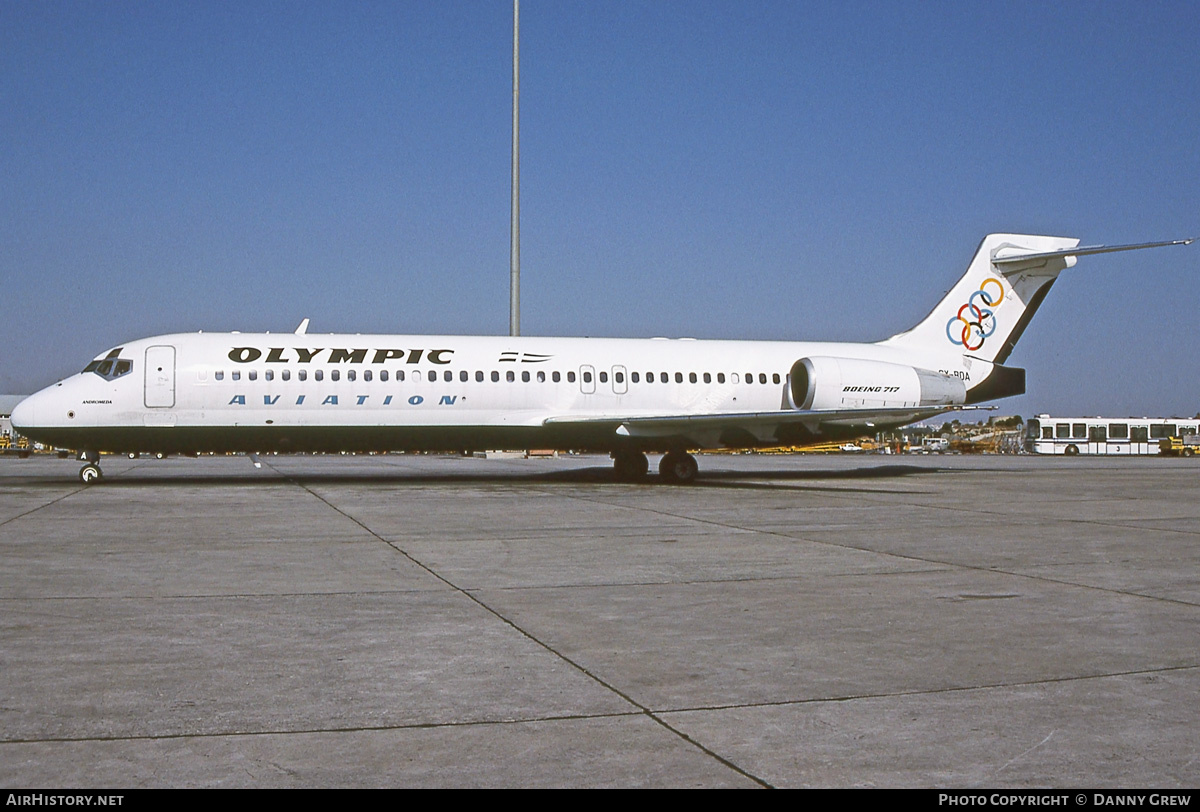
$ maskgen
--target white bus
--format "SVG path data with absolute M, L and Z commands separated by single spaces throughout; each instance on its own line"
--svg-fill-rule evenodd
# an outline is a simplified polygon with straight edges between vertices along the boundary
M 1200 419 L 1156 418 L 1052 417 L 1046 413 L 1026 421 L 1026 450 L 1031 453 L 1076 455 L 1081 454 L 1117 454 L 1121 455 L 1158 454 L 1160 440 L 1171 437 L 1179 437 L 1200 432 Z

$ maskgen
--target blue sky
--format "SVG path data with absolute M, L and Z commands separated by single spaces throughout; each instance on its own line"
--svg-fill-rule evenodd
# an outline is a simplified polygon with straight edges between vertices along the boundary
M 1009 231 L 1078 236 L 1088 245 L 1200 236 L 1200 15 L 1190 3 L 646 2 L 527 0 L 522 5 L 522 325 L 524 335 L 685 336 L 724 338 L 878 340 L 918 322 L 962 272 L 984 233 Z M 28 392 L 81 368 L 93 355 L 129 339 L 173 331 L 289 331 L 308 316 L 314 332 L 507 333 L 511 53 L 511 2 L 70 2 L 7 0 L 0 5 L 0 277 L 0 392 Z M 1200 291 L 1199 245 L 1086 258 L 1061 278 L 1009 361 L 1029 370 L 1029 395 L 1001 402 L 1003 413 L 1194 414 L 1200 409 L 1194 334 Z

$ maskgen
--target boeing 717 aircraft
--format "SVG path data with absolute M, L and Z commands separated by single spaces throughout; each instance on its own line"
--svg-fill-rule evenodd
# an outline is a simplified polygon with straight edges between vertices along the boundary
M 1060 272 L 1084 255 L 1192 243 L 1190 239 L 1132 245 L 1078 247 L 1079 239 L 994 233 L 983 240 L 965 274 L 926 318 L 910 330 L 872 344 L 704 340 L 307 334 L 307 319 L 294 334 L 199 333 L 166 335 L 126 342 L 99 355 L 78 373 L 24 399 L 11 414 L 12 425 L 34 441 L 79 450 L 83 483 L 101 481 L 100 452 L 131 453 L 410 451 L 552 448 L 610 452 L 621 480 L 642 480 L 649 468 L 647 453 L 662 453 L 660 479 L 680 484 L 694 481 L 698 468 L 690 449 L 748 448 L 843 439 L 919 421 L 944 412 L 1025 392 L 1025 370 L 1003 365 Z

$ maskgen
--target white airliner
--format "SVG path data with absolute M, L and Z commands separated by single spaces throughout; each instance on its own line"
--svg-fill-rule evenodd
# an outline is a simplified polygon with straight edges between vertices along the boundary
M 638 481 L 648 470 L 647 452 L 664 452 L 658 471 L 666 482 L 691 482 L 698 470 L 690 449 L 747 448 L 850 438 L 1025 391 L 1024 369 L 1002 366 L 1060 271 L 1075 264 L 1077 256 L 1193 242 L 1182 240 L 1131 245 L 1078 247 L 1078 239 L 996 233 L 984 238 L 966 273 L 927 317 L 912 329 L 873 344 L 703 340 L 307 334 L 307 319 L 294 334 L 201 333 L 167 335 L 127 342 L 98 356 L 79 373 L 24 399 L 10 415 L 15 428 L 35 441 L 80 451 L 82 482 L 100 481 L 99 452 L 441 451 L 552 448 L 611 452 L 619 478 Z

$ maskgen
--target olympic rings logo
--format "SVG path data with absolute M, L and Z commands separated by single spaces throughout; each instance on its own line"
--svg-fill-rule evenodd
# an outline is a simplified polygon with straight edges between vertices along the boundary
M 994 311 L 1003 301 L 1004 293 L 1003 284 L 997 278 L 988 278 L 981 285 L 958 310 L 957 314 L 948 321 L 946 328 L 947 339 L 953 344 L 963 346 L 966 350 L 975 351 L 982 347 L 986 339 L 995 332 L 996 326 Z

